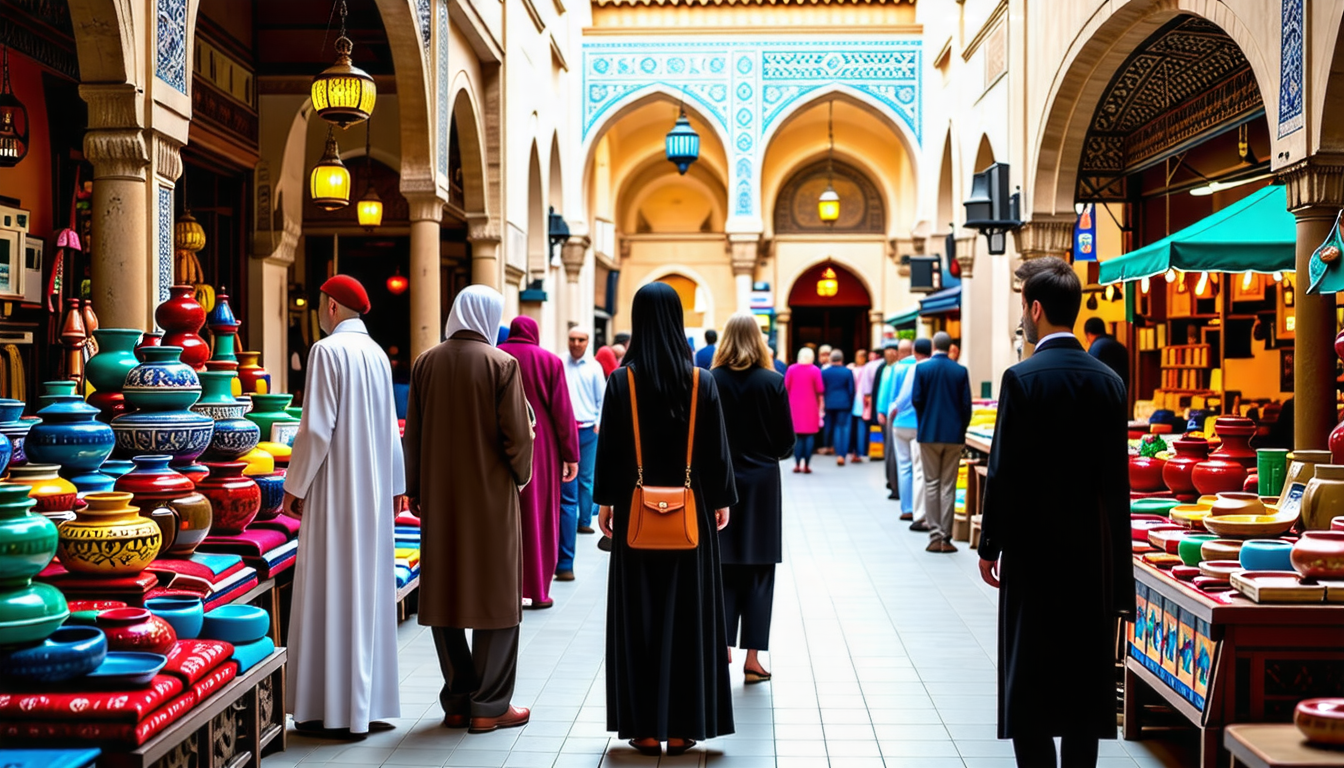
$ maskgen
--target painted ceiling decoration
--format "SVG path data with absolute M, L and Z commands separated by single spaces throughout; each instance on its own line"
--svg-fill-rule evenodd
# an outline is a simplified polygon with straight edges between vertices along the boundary
M 862 171 L 842 161 L 836 160 L 833 164 L 833 185 L 840 198 L 840 217 L 833 225 L 828 225 L 819 218 L 817 200 L 821 192 L 831 180 L 826 160 L 821 160 L 804 167 L 795 173 L 781 189 L 774 209 L 774 232 L 779 233 L 885 233 L 885 212 L 882 198 L 876 186 Z
M 1118 70 L 1107 87 L 1093 115 L 1082 153 L 1077 196 L 1082 201 L 1125 199 L 1125 178 L 1191 145 L 1263 113 L 1264 106 L 1250 66 L 1238 45 L 1219 26 L 1198 18 L 1185 16 L 1175 19 L 1145 41 Z

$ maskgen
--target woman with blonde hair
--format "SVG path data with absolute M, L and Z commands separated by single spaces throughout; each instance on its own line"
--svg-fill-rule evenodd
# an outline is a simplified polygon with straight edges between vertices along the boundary
M 748 684 L 770 680 L 770 673 L 761 665 L 757 653 L 768 650 L 776 565 L 782 561 L 782 499 L 780 461 L 790 455 L 795 441 L 784 377 L 774 371 L 771 354 L 753 315 L 739 312 L 730 318 L 719 341 L 712 371 L 722 404 L 739 502 L 731 507 L 732 524 L 719 533 L 724 599 L 729 641 L 748 651 L 743 674 Z
M 797 439 L 793 451 L 795 462 L 794 472 L 811 473 L 810 460 L 815 447 L 816 438 L 821 429 L 822 398 L 825 392 L 821 371 L 815 364 L 815 352 L 808 346 L 799 350 L 796 362 L 788 368 L 784 376 L 784 383 L 788 396 L 793 427 Z

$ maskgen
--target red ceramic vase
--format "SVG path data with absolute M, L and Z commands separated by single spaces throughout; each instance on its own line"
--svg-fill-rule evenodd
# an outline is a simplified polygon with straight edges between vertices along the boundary
M 1248 471 L 1257 467 L 1257 451 L 1249 445 L 1256 431 L 1256 424 L 1252 419 L 1234 416 L 1220 416 L 1215 422 L 1215 431 L 1222 441 L 1221 445 L 1210 453 L 1210 458 L 1235 461 Z
M 1344 331 L 1341 331 L 1336 337 L 1334 344 L 1334 348 L 1338 357 L 1342 360 L 1344 360 Z
M 1196 465 L 1208 459 L 1209 443 L 1202 438 L 1184 437 L 1172 442 L 1176 455 L 1167 461 L 1162 470 L 1162 478 L 1177 500 L 1187 502 L 1197 500 L 1199 495 L 1191 476 Z
M 161 552 L 176 555 L 189 555 L 210 531 L 212 525 L 210 508 L 195 491 L 195 483 L 188 477 L 169 467 L 171 457 L 147 455 L 134 457 L 135 469 L 117 479 L 114 491 L 132 493 L 131 505 L 139 508 L 141 515 L 153 519 L 163 515 L 171 516 L 174 529 L 171 537 L 166 534 Z
M 243 470 L 249 465 L 243 462 L 207 463 L 210 473 L 207 478 L 197 483 L 197 490 L 210 501 L 213 513 L 213 530 L 223 534 L 239 534 L 256 518 L 260 510 L 261 498 L 260 488 L 253 479 L 242 475 Z
M 1223 459 L 1211 459 L 1197 463 L 1191 473 L 1191 479 L 1199 495 L 1213 495 L 1226 492 L 1241 492 L 1247 473 L 1246 469 L 1239 462 Z
M 181 362 L 191 365 L 194 369 L 201 370 L 210 353 L 210 348 L 197 332 L 204 326 L 206 315 L 205 310 L 194 297 L 195 288 L 190 285 L 175 285 L 170 287 L 170 298 L 156 308 L 155 319 L 159 326 L 166 330 L 161 345 L 182 347 Z
M 146 361 L 140 351 L 146 347 L 150 347 L 161 346 L 164 333 L 161 331 L 152 331 L 144 333 L 135 348 L 135 357 L 142 363 Z
M 1328 440 L 1328 447 L 1332 455 L 1332 463 L 1337 464 L 1344 463 L 1344 420 L 1331 431 Z
M 110 392 L 96 391 L 89 394 L 86 399 L 87 403 L 99 409 L 98 421 L 109 422 L 114 418 L 128 412 L 122 392 Z
M 95 626 L 103 630 L 107 638 L 108 650 L 166 654 L 177 641 L 177 636 L 171 625 L 143 608 L 115 608 L 98 613 Z
M 1290 557 L 1294 569 L 1305 578 L 1314 579 L 1344 579 L 1344 531 L 1308 531 L 1303 533 L 1292 549 Z
M 1131 491 L 1143 493 L 1153 493 L 1167 490 L 1163 480 L 1163 471 L 1166 460 L 1154 457 L 1132 456 L 1129 459 L 1129 478 Z

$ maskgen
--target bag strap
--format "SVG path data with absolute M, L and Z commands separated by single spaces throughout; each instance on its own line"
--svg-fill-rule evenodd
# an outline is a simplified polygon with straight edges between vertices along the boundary
M 642 450 L 636 388 L 633 372 L 628 366 L 626 370 L 630 389 L 631 410 L 637 467 L 637 487 L 642 487 L 643 483 Z M 693 371 L 693 384 L 691 398 L 686 465 L 685 487 L 690 488 L 692 484 L 690 480 L 698 402 L 698 388 L 701 368 L 695 367 Z

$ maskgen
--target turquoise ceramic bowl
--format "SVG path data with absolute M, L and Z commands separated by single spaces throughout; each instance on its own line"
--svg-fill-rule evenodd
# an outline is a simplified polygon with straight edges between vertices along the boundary
M 201 638 L 224 641 L 237 645 L 255 642 L 266 636 L 271 623 L 269 614 L 264 609 L 247 605 L 225 605 L 204 614 L 204 623 L 200 634 Z
M 198 598 L 174 597 L 158 597 L 145 600 L 145 608 L 171 625 L 180 639 L 195 639 L 200 635 L 204 622 L 204 612 L 202 600 Z
M 1294 571 L 1290 557 L 1293 545 L 1286 541 L 1275 539 L 1256 539 L 1246 541 L 1241 548 L 1239 560 L 1243 568 L 1252 571 Z
M 165 655 L 140 652 L 119 652 L 113 651 L 107 653 L 103 662 L 86 677 L 87 682 L 102 688 L 114 688 L 118 691 L 148 687 L 158 673 L 168 663 Z
M 101 629 L 81 626 L 64 626 L 56 630 L 41 644 L 6 653 L 0 653 L 0 678 L 37 683 L 56 683 L 84 676 L 96 669 L 103 663 L 108 651 L 106 637 Z
M 1184 565 L 1191 566 L 1198 566 L 1201 561 L 1201 549 L 1204 542 L 1219 538 L 1220 537 L 1210 534 L 1193 534 L 1181 538 L 1178 544 L 1178 553 Z
M 236 645 L 232 658 L 238 665 L 239 674 L 243 673 L 272 654 L 275 649 L 273 641 L 268 637 L 264 637 L 259 640 L 251 643 Z

